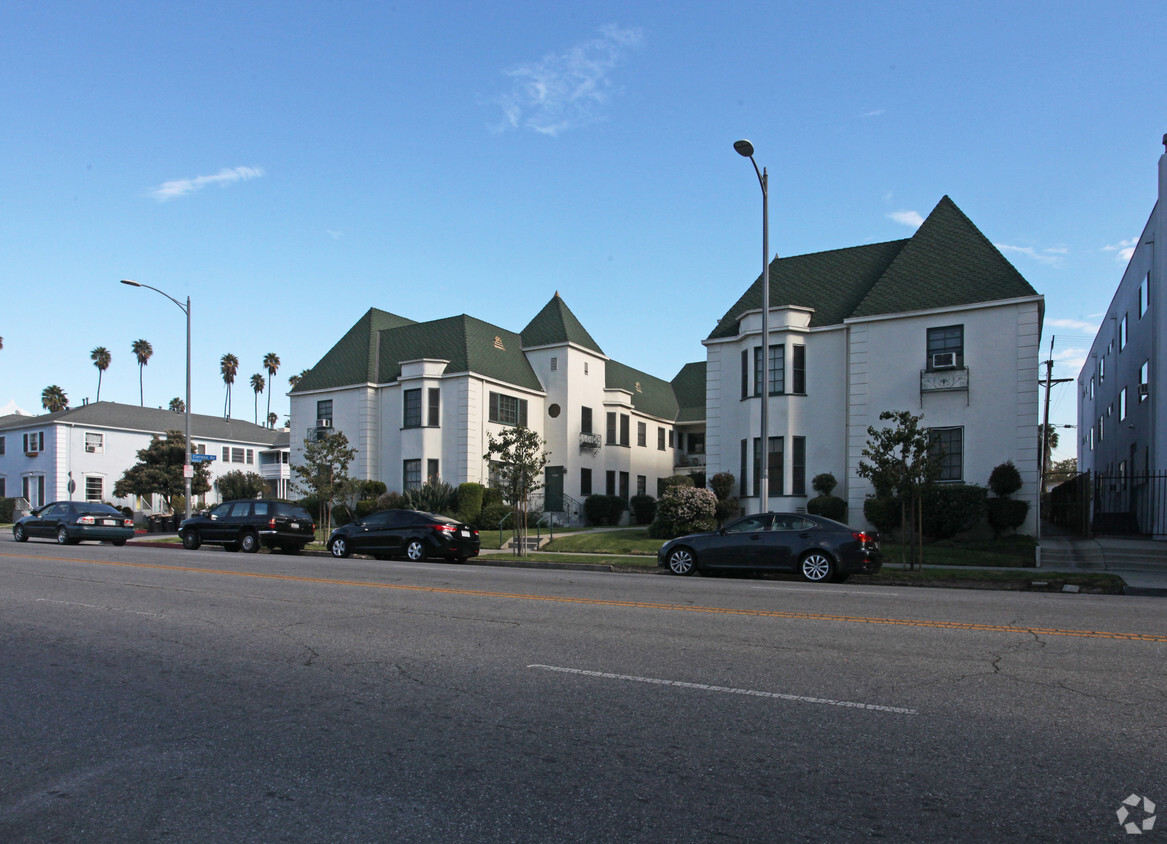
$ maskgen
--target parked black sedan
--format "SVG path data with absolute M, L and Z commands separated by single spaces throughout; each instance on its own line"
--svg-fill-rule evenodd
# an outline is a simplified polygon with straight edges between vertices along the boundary
M 664 544 L 658 552 L 658 564 L 679 575 L 716 570 L 779 572 L 794 572 L 809 582 L 843 582 L 853 573 L 876 573 L 882 566 L 878 534 L 873 531 L 860 531 L 821 516 L 795 513 L 764 513 L 742 517 L 717 531 L 678 537 Z
M 429 557 L 440 557 L 461 562 L 480 553 L 480 536 L 476 528 L 447 517 L 419 511 L 394 509 L 376 511 L 334 530 L 329 538 L 328 547 L 333 557 L 342 558 L 355 553 L 371 554 L 379 560 L 401 555 L 412 561 L 419 561 Z
M 51 502 L 17 521 L 12 528 L 15 541 L 23 542 L 32 537 L 54 538 L 61 545 L 75 544 L 82 541 L 108 541 L 117 546 L 122 545 L 135 534 L 133 519 L 111 505 L 99 502 L 77 501 Z
M 218 505 L 205 515 L 193 516 L 179 524 L 179 534 L 185 549 L 196 550 L 203 544 L 219 544 L 229 551 L 257 552 L 261 546 L 295 554 L 315 538 L 315 522 L 306 509 L 299 505 L 281 500 L 258 499 L 229 501 Z

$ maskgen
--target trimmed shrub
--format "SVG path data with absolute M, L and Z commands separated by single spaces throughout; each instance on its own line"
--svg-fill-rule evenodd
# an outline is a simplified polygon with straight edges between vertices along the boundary
M 472 523 L 477 519 L 483 507 L 485 488 L 481 483 L 467 482 L 459 485 L 457 492 L 457 508 L 462 517 L 462 521 Z
M 732 473 L 726 472 L 720 472 L 713 475 L 709 480 L 709 486 L 712 490 L 719 501 L 724 501 L 730 499 L 733 495 L 734 487 L 736 483 L 736 478 Z
M 1022 480 L 1019 472 L 1010 460 L 995 467 L 990 474 L 989 487 L 997 497 L 1007 497 L 1021 488 Z
M 652 496 L 646 495 L 637 495 L 630 499 L 629 505 L 635 525 L 648 525 L 654 520 L 656 509 L 656 501 Z
M 715 513 L 717 499 L 711 490 L 681 487 L 662 497 L 658 502 L 656 518 L 649 529 L 649 535 L 654 538 L 665 539 L 687 534 L 714 530 L 716 528 Z
M 847 503 L 845 499 L 827 494 L 823 494 L 808 500 L 806 507 L 808 513 L 843 522 L 847 513 Z
M 812 488 L 821 496 L 830 496 L 833 490 L 837 485 L 837 479 L 830 473 L 822 473 L 815 476 L 812 480 Z
M 262 476 L 254 472 L 245 472 L 238 470 L 233 470 L 222 475 L 215 481 L 215 485 L 218 489 L 222 500 L 237 500 L 256 499 L 266 491 L 266 484 Z
M 590 495 L 584 502 L 584 509 L 589 524 L 597 526 L 615 525 L 619 523 L 621 517 L 627 506 L 623 499 L 618 496 L 600 495 Z
M 867 498 L 864 502 L 863 510 L 865 518 L 881 533 L 888 534 L 900 526 L 901 520 L 901 505 L 899 499 L 891 496 L 880 496 L 882 497 Z
M 996 498 L 987 500 L 987 509 L 988 521 L 995 534 L 999 535 L 1006 530 L 1015 530 L 1025 522 L 1030 507 L 1029 502 L 1023 500 L 1007 498 Z
M 16 498 L 0 498 L 0 523 L 12 523 L 15 510 L 16 502 Z
M 987 490 L 979 485 L 959 483 L 934 485 L 925 492 L 922 502 L 923 534 L 934 539 L 944 539 L 975 528 L 985 515 L 987 496 Z
M 482 530 L 497 530 L 501 521 L 512 513 L 512 507 L 504 503 L 498 502 L 482 507 L 477 520 L 470 523 Z M 506 527 L 513 528 L 513 517 L 508 523 Z

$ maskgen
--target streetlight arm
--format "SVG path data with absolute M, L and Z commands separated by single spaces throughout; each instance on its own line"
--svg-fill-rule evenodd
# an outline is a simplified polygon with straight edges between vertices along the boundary
M 188 305 L 184 306 L 181 302 L 158 288 L 145 284 L 131 280 L 124 279 L 120 282 L 131 286 L 144 288 L 152 290 L 158 293 L 171 301 L 175 304 L 189 316 Z

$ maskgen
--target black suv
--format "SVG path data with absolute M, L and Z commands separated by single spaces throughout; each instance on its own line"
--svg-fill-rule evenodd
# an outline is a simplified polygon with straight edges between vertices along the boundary
M 178 531 L 185 549 L 194 550 L 204 543 L 222 545 L 229 551 L 257 552 L 261 546 L 291 554 L 297 553 L 309 542 L 315 538 L 315 522 L 304 507 L 285 501 L 261 499 L 230 501 L 218 505 L 208 513 L 183 520 Z

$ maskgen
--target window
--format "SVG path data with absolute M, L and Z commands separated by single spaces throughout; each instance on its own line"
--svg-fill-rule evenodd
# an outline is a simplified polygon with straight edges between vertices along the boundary
M 769 488 L 771 495 L 784 495 L 784 437 L 769 437 L 768 459 Z
M 741 353 L 740 384 L 741 398 L 744 399 L 748 397 L 749 393 L 749 356 L 749 350 L 743 349 Z
M 317 427 L 331 427 L 333 416 L 333 404 L 332 400 L 322 400 L 317 402 Z M 322 421 L 327 419 L 327 424 Z
M 622 471 L 619 474 L 619 496 L 626 502 L 628 501 L 630 488 L 629 484 L 630 480 L 630 476 L 628 472 Z
M 1127 411 L 1127 389 L 1125 386 L 1120 390 L 1119 399 L 1119 421 L 1123 421 L 1126 419 Z
M 403 472 L 402 485 L 404 490 L 418 489 L 421 485 L 421 459 L 403 460 Z
M 953 325 L 927 329 L 927 349 L 926 370 L 933 370 L 938 364 L 941 368 L 964 367 L 963 350 L 963 325 Z
M 630 417 L 626 414 L 620 414 L 620 446 L 629 446 L 630 442 L 629 438 L 630 432 Z
M 668 432 L 668 447 L 673 448 L 675 440 L 675 430 L 671 428 Z
M 928 430 L 929 452 L 930 456 L 939 460 L 940 466 L 938 480 L 945 481 L 960 481 L 962 477 L 963 451 L 963 428 L 934 428 Z
M 231 450 L 231 463 L 244 463 L 244 449 L 240 448 L 233 448 Z
M 254 449 L 247 449 L 246 452 L 245 463 L 251 466 L 254 462 Z
M 739 487 L 739 497 L 745 498 L 747 494 L 747 440 L 743 438 L 740 442 Z
M 785 344 L 770 345 L 769 376 L 769 395 L 777 395 L 785 393 Z
M 589 468 L 582 468 L 580 474 L 580 492 L 581 496 L 586 497 L 592 495 L 592 470 Z
M 687 438 L 687 453 L 691 455 L 704 454 L 705 432 L 690 432 Z
M 791 494 L 800 496 L 806 494 L 806 448 L 805 437 L 795 436 L 792 440 L 792 484 Z
M 642 421 L 637 421 L 637 445 L 640 447 L 647 447 L 647 427 L 646 423 Z
M 95 453 L 100 454 L 104 452 L 103 445 L 103 434 L 97 433 L 85 432 L 85 451 L 88 453 Z
M 581 433 L 592 433 L 592 409 L 589 407 L 581 407 Z
M 616 474 L 614 470 L 608 470 L 606 473 L 606 494 L 611 496 L 616 494 Z
M 753 390 L 752 395 L 756 397 L 761 396 L 762 385 L 761 384 L 763 364 L 762 351 L 762 347 L 758 346 L 753 349 L 754 372 L 753 383 Z
M 427 425 L 430 427 L 440 427 L 440 388 L 428 388 L 427 419 Z
M 1089 397 L 1092 401 L 1094 398 L 1094 376 L 1091 376 L 1089 383 Z
M 1149 361 L 1144 361 L 1139 370 L 1139 379 L 1140 385 L 1143 389 L 1139 389 L 1139 402 L 1141 403 L 1147 399 L 1149 386 Z M 0 453 L 2 453 L 2 447 L 0 447 Z
M 666 450 L 666 432 L 664 428 L 658 426 L 657 446 L 658 450 Z
M 617 414 L 610 411 L 607 415 L 607 428 L 606 443 L 614 445 L 617 444 Z
M 805 346 L 801 345 L 792 345 L 792 393 L 802 395 L 806 394 Z
M 527 400 L 499 393 L 491 392 L 489 396 L 489 421 L 497 423 L 521 427 L 527 427 Z
M 756 436 L 753 440 L 752 481 L 752 495 L 756 497 L 761 495 L 761 467 L 760 438 Z M 767 506 L 764 502 L 762 505 L 763 509 Z
M 428 459 L 427 464 L 426 481 L 430 483 L 437 483 L 440 477 L 439 472 L 439 459 Z
M 1144 281 L 1140 284 L 1138 292 L 1138 316 L 1140 320 L 1143 317 L 1149 306 L 1149 296 L 1150 272 L 1148 272 Z
M 222 462 L 226 463 L 230 462 L 230 448 L 225 446 L 222 449 Z
M 27 454 L 38 453 L 44 450 L 44 434 L 42 431 L 23 435 L 24 452 Z
M 557 371 L 557 357 L 553 356 L 550 359 L 550 371 L 554 372 Z
M 86 476 L 85 481 L 85 500 L 99 502 L 103 500 L 103 479 L 99 477 Z
M 1098 376 L 1099 384 L 1105 380 L 1105 357 L 1099 359 Z
M 6 479 L 2 476 L 0 476 L 0 498 L 6 497 Z
M 421 426 L 421 389 L 412 389 L 403 391 L 403 428 L 415 428 Z
M 647 478 L 643 475 L 637 475 L 636 488 L 638 497 L 646 495 L 647 485 Z
M 1124 350 L 1127 343 L 1127 335 L 1128 315 L 1124 314 L 1119 324 L 1119 335 L 1118 340 L 1120 353 Z
M 0 436 L 0 456 L 5 455 L 5 438 Z

